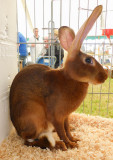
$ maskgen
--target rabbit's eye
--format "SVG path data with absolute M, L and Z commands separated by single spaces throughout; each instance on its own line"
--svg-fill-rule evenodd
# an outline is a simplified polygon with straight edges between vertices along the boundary
M 93 62 L 91 58 L 89 57 L 88 56 L 85 60 L 85 62 L 89 64 L 93 64 Z

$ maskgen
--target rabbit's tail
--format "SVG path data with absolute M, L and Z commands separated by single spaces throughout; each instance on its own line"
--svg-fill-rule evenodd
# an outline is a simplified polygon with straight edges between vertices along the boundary
M 39 134 L 37 134 L 37 131 L 35 125 L 33 127 L 33 123 L 32 125 L 30 124 L 29 124 L 23 129 L 25 130 L 22 130 L 20 134 L 18 131 L 18 133 L 24 140 L 24 144 L 30 146 L 37 146 L 43 149 L 48 148 L 52 149 L 53 148 L 55 147 L 55 140 L 52 134 L 52 131 L 50 130 L 45 131 Z
M 43 149 L 49 148 L 52 149 L 53 147 L 50 142 L 46 136 L 43 137 L 39 138 L 41 139 L 34 139 L 36 140 L 30 139 L 25 140 L 24 144 L 28 146 L 34 146 L 39 147 Z

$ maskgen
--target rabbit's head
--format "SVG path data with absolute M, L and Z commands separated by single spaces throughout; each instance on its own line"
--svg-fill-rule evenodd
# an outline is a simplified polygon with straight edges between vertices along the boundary
M 61 46 L 67 51 L 68 51 L 68 54 L 64 68 L 65 72 L 72 78 L 75 80 L 82 82 L 86 82 L 96 84 L 103 83 L 107 78 L 107 74 L 106 72 L 101 65 L 93 57 L 86 54 L 81 51 L 80 49 L 83 42 L 83 41 L 92 27 L 95 22 L 102 11 L 102 6 L 100 5 L 95 8 L 90 16 L 84 23 L 81 27 L 76 35 L 72 29 L 66 26 L 64 26 L 60 27 L 59 32 L 59 38 Z

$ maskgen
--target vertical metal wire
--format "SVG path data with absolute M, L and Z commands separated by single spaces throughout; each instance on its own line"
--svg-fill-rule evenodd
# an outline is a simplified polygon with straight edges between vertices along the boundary
M 35 12 L 35 0 L 34 1 L 34 28 L 36 28 L 36 24 L 35 17 L 36 19 Z
M 92 109 L 93 101 L 93 97 L 94 93 L 93 95 L 94 90 L 93 89 L 93 84 L 92 87 L 92 91 L 91 104 L 91 115 L 92 113 Z M 96 38 L 95 38 L 95 42 L 94 47 L 95 45 L 94 50 L 94 58 L 95 56 L 96 46 L 97 46 L 96 42 Z M 97 20 L 96 22 L 96 26 L 95 33 L 95 37 L 97 35 Z M 101 93 L 100 95 L 100 102 L 101 100 Z M 97 1 L 97 6 L 98 4 L 98 0 Z M 99 105 L 100 107 L 100 104 Z
M 60 27 L 62 24 L 62 0 L 60 0 Z M 59 59 L 59 66 L 61 66 L 61 46 L 60 46 Z
M 99 99 L 99 116 L 101 111 L 101 91 L 102 91 L 102 84 L 100 85 L 100 99 Z M 104 50 L 105 50 L 105 37 L 104 37 L 104 43 L 103 43 L 103 56 L 102 56 L 102 65 L 104 65 Z M 106 28 L 106 18 L 107 18 L 107 14 L 106 14 L 106 16 L 105 16 L 105 28 Z M 106 5 L 107 8 L 107 5 Z M 106 13 L 107 13 L 107 12 Z
M 79 1 L 78 8 L 78 31 L 80 27 L 80 20 L 79 22 L 80 18 L 80 8 L 81 10 L 80 6 L 80 2 L 82 1 L 78 0 Z M 82 105 L 83 103 L 83 113 L 84 111 L 84 106 L 85 102 L 83 101 Z
M 71 0 L 69 0 L 69 26 L 70 28 L 70 24 L 71 14 Z
M 35 0 L 34 1 L 34 28 L 36 28 L 36 21 L 35 8 L 35 3 L 36 5 Z M 36 37 L 35 39 L 35 62 L 36 60 Z M 34 32 L 33 34 L 34 37 Z M 34 29 L 32 30 L 34 31 Z
M 26 42 L 27 40 L 27 14 L 26 7 L 27 9 L 26 5 L 27 7 L 26 0 L 25 1 L 25 16 L 26 28 Z
M 79 27 L 80 23 L 79 25 L 80 21 L 79 23 L 80 15 L 80 0 L 79 0 L 78 13 L 78 29 L 79 31 Z
M 16 0 L 16 14 L 17 26 L 17 44 L 18 42 L 18 2 L 17 1 L 19 0 Z M 17 56 L 18 64 L 18 68 L 19 68 L 19 64 L 20 66 L 19 61 L 19 45 L 18 43 L 17 52 L 18 52 Z M 19 69 L 17 70 L 19 71 Z
M 89 0 L 88 0 L 87 7 L 87 17 L 88 19 L 89 7 Z M 85 109 L 85 102 L 83 100 L 83 113 Z M 87 42 L 86 44 L 86 52 L 87 50 Z
M 89 9 L 89 0 L 87 2 L 87 17 L 88 19 Z M 90 115 L 92 112 L 92 97 L 91 100 L 91 106 Z M 87 50 L 87 42 L 86 44 L 86 52 Z M 92 93 L 92 95 L 93 95 L 93 94 Z M 84 111 L 84 108 L 83 109 Z
M 51 42 L 55 41 L 54 40 L 54 28 L 53 15 L 53 0 L 51 0 Z M 55 52 L 54 45 L 55 44 L 51 43 L 51 64 L 53 69 L 54 67 L 54 61 L 53 56 L 55 55 L 54 50 Z
M 17 33 L 18 31 L 18 2 L 17 1 L 19 0 L 16 0 L 16 17 L 17 29 Z
M 109 113 L 109 99 L 110 93 L 109 95 L 110 91 L 111 80 L 112 70 L 113 58 L 113 43 L 112 45 L 112 50 L 111 61 L 110 70 L 109 77 L 110 75 L 109 79 L 109 83 L 108 92 L 108 96 L 107 109 L 107 117 Z
M 27 3 L 26 3 L 26 0 L 25 0 L 26 43 L 27 43 L 27 11 L 26 11 L 27 9 L 26 9 L 27 8 Z M 27 44 L 26 44 L 26 47 L 27 47 Z M 26 61 L 25 63 L 27 63 Z M 27 61 L 27 60 L 26 60 Z
M 100 91 L 99 104 L 99 114 L 100 116 L 101 108 L 101 97 L 102 87 L 102 83 L 100 87 Z
M 44 40 L 45 36 L 44 31 L 44 16 L 45 18 L 44 13 L 44 5 L 45 1 L 43 0 L 43 50 L 45 45 Z M 43 56 L 43 60 L 44 62 L 44 58 Z M 46 48 L 45 47 L 45 49 L 46 49 Z
M 105 13 L 106 11 L 105 18 L 105 30 L 106 28 L 107 17 L 107 13 L 108 9 L 107 11 L 108 5 L 108 0 L 106 0 L 106 9 Z M 110 79 L 109 77 L 109 81 L 108 94 L 108 98 L 107 109 L 106 116 L 108 116 L 108 110 L 109 100 L 109 96 L 110 84 Z M 104 63 L 104 53 L 103 55 L 103 65 Z M 105 43 L 105 38 L 104 41 Z
M 89 9 L 89 0 L 88 0 L 87 7 L 87 17 L 88 19 Z M 85 102 L 83 100 L 83 113 L 85 109 L 84 106 L 85 108 Z M 86 44 L 86 52 L 87 50 L 87 42 Z M 90 112 L 91 112 L 91 111 L 90 110 Z
M 87 7 L 87 17 L 88 19 L 89 9 L 89 0 L 88 0 Z
M 92 108 L 93 96 L 93 84 L 92 87 L 92 92 L 91 101 L 91 105 L 90 114 L 92 114 Z M 89 9 L 89 0 L 88 0 L 87 9 L 88 9 L 87 13 L 87 17 L 88 19 L 88 15 L 89 11 L 88 13 Z M 86 43 L 86 47 L 87 49 L 87 45 Z M 95 50 L 94 53 L 95 54 Z M 95 43 L 96 45 L 96 42 Z M 95 45 L 95 47 L 96 47 L 96 46 Z M 94 55 L 94 56 L 95 56 L 96 55 Z
M 45 19 L 44 18 L 45 16 L 44 15 L 45 11 L 44 13 L 44 7 L 45 1 L 43 0 L 43 41 L 45 36 L 44 31 L 44 24 L 45 26 L 44 21 Z M 43 47 L 44 49 L 44 45 L 43 43 Z
M 100 86 L 100 91 L 99 104 L 99 113 L 98 113 L 100 116 L 101 106 L 101 97 L 102 93 L 101 95 L 102 89 L 102 83 Z M 97 33 L 97 21 L 96 24 L 96 29 L 95 36 Z M 98 0 L 97 1 L 97 6 L 98 4 Z M 99 54 L 99 53 L 98 52 L 98 54 Z
M 90 114 L 92 114 L 92 110 L 93 100 L 93 94 L 94 96 L 93 91 L 94 93 L 93 84 L 92 87 L 92 91 L 91 104 L 91 109 Z M 96 45 L 97 45 L 96 42 L 96 38 L 95 38 L 95 42 L 94 47 L 95 45 L 94 50 L 94 56 L 95 58 Z M 97 35 L 97 20 L 96 22 L 96 26 L 95 33 L 95 37 Z M 97 1 L 97 6 L 98 4 L 98 0 Z M 88 0 L 88 1 L 89 1 L 90 0 Z
M 62 0 L 60 0 L 60 27 L 62 24 Z
M 80 5 L 81 3 L 80 2 L 82 1 L 78 0 L 79 1 L 78 8 L 78 31 L 80 27 L 80 20 L 79 22 L 80 18 L 80 13 L 81 7 L 80 9 L 81 6 Z M 83 101 L 82 105 L 83 103 L 83 112 L 84 114 L 85 106 L 85 102 Z
M 18 33 L 18 2 L 17 1 L 19 0 L 16 0 L 16 18 L 17 22 L 16 20 L 17 24 L 17 35 Z M 18 38 L 18 35 L 17 36 Z M 17 42 L 18 42 L 18 41 L 17 40 Z
M 49 45 L 48 49 L 49 61 L 49 68 L 50 66 L 50 37 L 51 39 L 50 35 L 51 31 L 49 30 L 51 29 L 50 25 L 51 21 L 49 21 L 48 24 L 48 39 Z
M 111 78 L 111 69 L 110 71 L 109 84 L 108 89 L 108 94 L 109 92 L 110 92 L 110 88 Z M 107 17 L 108 5 L 108 0 L 106 0 L 106 19 L 107 21 Z M 107 106 L 107 115 L 108 117 L 109 104 L 109 93 L 108 95 L 108 99 Z M 109 68 L 113 69 L 111 68 L 112 66 L 112 61 L 113 51 L 113 47 L 112 45 L 112 49 L 111 62 L 111 67 Z
M 87 17 L 88 19 L 89 9 L 89 0 L 88 0 L 87 7 Z M 86 52 L 87 50 L 87 42 L 86 44 Z

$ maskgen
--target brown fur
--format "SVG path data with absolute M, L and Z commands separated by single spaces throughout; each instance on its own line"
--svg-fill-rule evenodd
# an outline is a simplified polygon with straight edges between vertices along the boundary
M 58 149 L 60 145 L 62 150 L 66 150 L 66 147 L 77 147 L 77 139 L 72 137 L 69 127 L 68 118 L 69 114 L 77 109 L 85 97 L 87 93 L 88 85 L 89 82 L 96 84 L 103 83 L 107 79 L 107 75 L 102 67 L 94 58 L 89 56 L 85 54 L 80 51 L 80 47 L 83 40 L 81 41 L 83 35 L 85 31 L 85 27 L 83 30 L 83 33 L 81 32 L 76 35 L 81 38 L 81 39 L 75 41 L 80 45 L 74 45 L 75 37 L 73 30 L 68 27 L 61 27 L 59 30 L 59 38 L 63 47 L 67 49 L 69 53 L 64 68 L 60 69 L 52 69 L 46 66 L 40 64 L 36 64 L 28 66 L 20 72 L 16 76 L 12 84 L 10 92 L 10 111 L 11 119 L 16 129 L 18 134 L 26 141 L 28 139 L 35 139 L 39 138 L 40 134 L 46 132 L 50 127 L 52 123 L 59 137 L 63 142 L 56 142 L 56 147 Z M 26 142 L 27 145 L 34 145 L 42 147 L 47 147 L 51 148 L 50 142 L 45 138 L 43 138 L 38 141 L 30 142 Z M 87 57 L 91 58 L 92 64 L 86 62 Z M 95 22 L 91 21 L 90 25 Z M 86 28 L 90 26 L 84 25 Z M 88 19 L 88 24 L 90 21 L 90 19 Z M 94 17 L 95 13 L 94 11 L 93 15 Z M 100 9 L 98 6 L 99 10 L 100 15 Z

